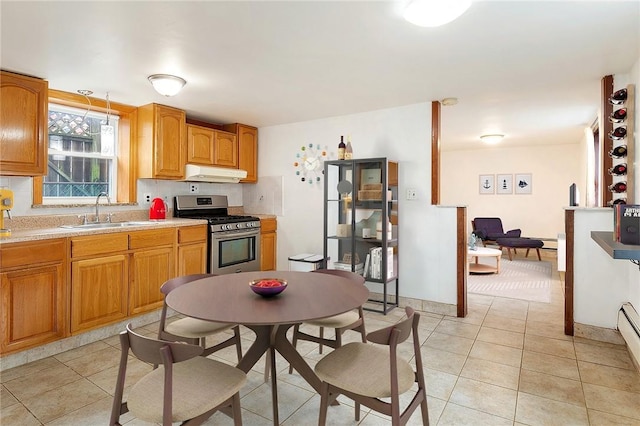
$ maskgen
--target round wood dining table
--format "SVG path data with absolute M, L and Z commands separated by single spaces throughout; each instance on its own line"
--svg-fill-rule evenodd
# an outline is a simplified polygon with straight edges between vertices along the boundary
M 190 282 L 170 292 L 166 299 L 167 305 L 176 311 L 187 316 L 204 320 L 243 325 L 252 330 L 256 335 L 255 341 L 242 358 L 237 367 L 247 373 L 257 362 L 265 352 L 270 351 L 274 424 L 279 425 L 275 360 L 275 351 L 279 352 L 316 391 L 320 391 L 321 381 L 287 338 L 287 331 L 294 325 L 310 320 L 334 316 L 362 306 L 368 300 L 369 290 L 363 285 L 355 284 L 349 280 L 335 275 L 306 272 L 279 271 L 262 271 L 213 276 Z M 280 294 L 270 297 L 263 297 L 253 292 L 248 284 L 255 279 L 282 279 L 287 281 L 287 288 Z

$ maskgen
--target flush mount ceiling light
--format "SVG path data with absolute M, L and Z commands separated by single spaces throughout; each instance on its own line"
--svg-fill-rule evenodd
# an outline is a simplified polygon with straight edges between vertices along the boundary
M 454 97 L 446 97 L 448 98 L 444 98 L 441 100 L 441 104 L 444 106 L 452 106 L 457 104 L 458 103 L 458 99 Z
M 463 14 L 470 6 L 472 0 L 413 0 L 406 8 L 403 15 L 404 19 L 413 24 L 423 27 L 437 27 L 448 23 L 454 20 Z
M 482 141 L 489 144 L 496 144 L 500 142 L 504 138 L 504 134 L 486 134 L 488 135 L 484 135 L 480 136 L 481 141 Z
M 168 97 L 176 95 L 182 88 L 186 84 L 185 80 L 179 77 L 171 75 L 165 74 L 155 74 L 148 77 L 148 79 L 151 83 L 156 91 L 160 94 Z

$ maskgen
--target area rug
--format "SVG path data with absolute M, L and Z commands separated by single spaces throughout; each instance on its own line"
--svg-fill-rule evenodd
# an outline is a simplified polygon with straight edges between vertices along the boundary
M 547 261 L 527 260 L 510 260 L 503 258 L 500 265 L 500 274 L 472 274 L 468 275 L 467 288 L 469 293 L 473 293 L 510 298 L 549 303 L 551 299 L 551 289 L 553 284 L 551 263 Z

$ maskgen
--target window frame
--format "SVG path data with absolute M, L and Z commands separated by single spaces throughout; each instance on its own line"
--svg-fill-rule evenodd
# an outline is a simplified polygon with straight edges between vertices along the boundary
M 136 177 L 137 173 L 136 162 L 137 157 L 134 147 L 137 128 L 137 108 L 133 106 L 110 101 L 109 110 L 111 114 L 119 116 L 119 122 L 117 139 L 118 143 L 118 150 L 116 170 L 117 175 L 116 192 L 116 199 L 111 201 L 115 203 L 129 204 L 137 202 L 137 192 Z M 48 93 L 48 103 L 82 109 L 87 107 L 87 101 L 85 97 L 79 94 L 50 89 Z M 50 206 L 59 207 L 61 204 L 43 204 L 43 176 L 34 176 L 33 181 L 33 206 Z M 107 113 L 107 105 L 106 100 L 90 97 L 92 110 L 103 113 Z
M 117 170 L 118 142 L 119 144 L 118 136 L 116 133 L 115 138 L 115 149 L 113 155 L 108 156 L 97 153 L 82 153 L 70 151 L 58 151 L 62 154 L 68 157 L 88 158 L 108 160 L 112 162 L 110 166 L 109 194 L 114 200 L 117 199 L 117 189 L 118 175 Z M 92 109 L 87 112 L 87 106 L 83 109 L 52 103 L 48 103 L 48 113 L 52 110 L 77 115 L 85 114 L 88 117 L 95 119 L 101 119 L 106 118 L 106 114 Z M 95 197 L 48 197 L 43 195 L 43 205 L 87 204 L 91 204 L 95 202 Z M 116 122 L 118 128 L 120 117 L 110 111 L 110 115 L 112 122 Z M 50 150 L 48 140 L 47 147 L 47 157 L 53 154 Z

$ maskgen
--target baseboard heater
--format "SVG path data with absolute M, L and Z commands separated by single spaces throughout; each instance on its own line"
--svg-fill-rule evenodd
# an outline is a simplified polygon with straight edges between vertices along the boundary
M 618 315 L 618 329 L 627 344 L 628 347 L 631 354 L 635 359 L 636 366 L 640 367 L 640 317 L 638 313 L 630 303 L 626 303 L 621 306 Z

